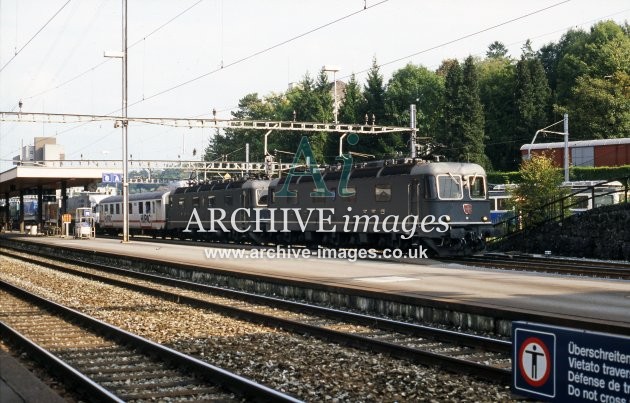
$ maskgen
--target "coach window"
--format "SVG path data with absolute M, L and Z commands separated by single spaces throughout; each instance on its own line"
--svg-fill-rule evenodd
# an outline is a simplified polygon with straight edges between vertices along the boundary
M 128 214 L 133 214 L 133 205 L 132 203 L 128 203 Z
M 391 185 L 387 184 L 383 184 L 379 185 L 375 185 L 375 201 L 380 202 L 387 202 L 391 200 Z
M 215 205 L 215 196 L 208 196 L 208 207 L 214 207 Z
M 468 179 L 470 194 L 471 199 L 485 199 L 486 197 L 485 183 L 484 178 L 475 174 L 468 177 Z
M 115 208 L 116 214 L 120 214 L 120 203 L 116 203 Z
M 199 198 L 200 197 L 196 196 L 192 198 L 192 203 L 193 207 L 199 207 Z
M 144 203 L 140 202 L 138 204 L 138 214 L 142 214 L 144 213 L 143 208 L 143 204 Z
M 145 204 L 145 210 L 146 214 L 150 214 L 151 212 L 151 206 L 149 201 L 146 201 Z
M 462 180 L 460 175 L 455 175 L 450 174 L 446 175 L 438 175 L 438 195 L 440 199 L 446 199 L 457 200 L 462 198 Z
M 231 195 L 225 195 L 224 197 L 224 201 L 225 205 L 231 206 L 233 203 L 233 196 Z

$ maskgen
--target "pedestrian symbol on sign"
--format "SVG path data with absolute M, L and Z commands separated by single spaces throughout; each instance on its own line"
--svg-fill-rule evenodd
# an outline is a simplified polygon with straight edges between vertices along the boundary
M 555 375 L 555 354 L 556 350 L 555 341 L 555 337 L 553 334 L 526 329 L 528 330 L 517 328 L 514 334 L 515 343 L 514 345 L 513 360 L 514 387 L 518 390 L 531 393 L 537 396 L 554 397 L 556 388 Z
M 532 386 L 537 387 L 545 383 L 549 376 L 551 368 L 549 353 L 547 348 L 541 340 L 535 337 L 530 337 L 524 341 L 521 348 L 520 365 L 520 370 L 526 382 Z

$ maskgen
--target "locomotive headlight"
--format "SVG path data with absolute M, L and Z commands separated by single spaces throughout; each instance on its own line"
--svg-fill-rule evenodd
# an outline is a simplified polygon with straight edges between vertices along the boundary
M 482 216 L 481 220 L 484 222 L 488 222 L 489 220 L 487 216 Z
M 451 217 L 448 215 L 444 215 L 443 218 L 444 221 L 448 223 L 451 221 Z

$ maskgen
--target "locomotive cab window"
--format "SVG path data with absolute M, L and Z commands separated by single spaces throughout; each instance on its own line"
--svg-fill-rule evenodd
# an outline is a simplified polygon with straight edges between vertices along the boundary
M 446 199 L 457 200 L 462 198 L 462 179 L 460 175 L 455 175 L 450 174 L 446 175 L 437 175 L 438 189 L 438 197 L 441 199 Z
M 266 191 L 261 189 L 256 189 L 256 193 L 257 205 L 260 206 L 267 206 L 268 202 L 268 195 Z
M 433 176 L 427 175 L 429 176 L 425 176 L 424 190 L 425 198 L 428 199 L 436 199 L 437 197 L 436 184 L 436 178 Z
M 387 184 L 383 184 L 379 185 L 375 185 L 375 201 L 380 202 L 387 202 L 391 200 L 391 185 Z
M 468 177 L 469 190 L 471 199 L 485 199 L 486 197 L 485 183 L 484 178 L 475 174 Z

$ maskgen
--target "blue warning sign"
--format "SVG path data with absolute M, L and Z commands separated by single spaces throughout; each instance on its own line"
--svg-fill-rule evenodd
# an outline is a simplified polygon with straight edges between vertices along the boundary
M 118 173 L 103 173 L 102 176 L 102 183 L 118 183 L 122 182 L 122 175 Z
M 630 403 L 630 337 L 524 322 L 513 322 L 512 327 L 513 354 L 512 359 L 513 382 L 512 387 L 515 394 L 552 401 L 623 403 Z

